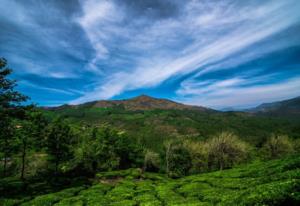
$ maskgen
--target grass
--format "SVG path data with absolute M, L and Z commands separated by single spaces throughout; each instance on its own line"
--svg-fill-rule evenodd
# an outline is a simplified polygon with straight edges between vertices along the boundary
M 4 198 L 0 199 L 0 205 L 45 206 L 68 206 L 70 205 L 77 206 L 177 206 L 228 205 L 300 205 L 300 157 L 295 156 L 288 158 L 266 162 L 257 162 L 232 169 L 184 177 L 179 179 L 170 179 L 160 174 L 150 173 L 142 174 L 139 169 L 133 169 L 103 173 L 99 173 L 95 179 L 93 185 L 86 187 L 75 187 L 48 194 L 40 195 L 33 197 L 24 197 L 16 199 L 12 198 Z

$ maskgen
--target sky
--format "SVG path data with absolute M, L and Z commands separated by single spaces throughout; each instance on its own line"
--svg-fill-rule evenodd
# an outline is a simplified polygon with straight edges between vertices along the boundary
M 231 108 L 240 109 L 253 107 L 265 102 L 271 102 L 300 96 L 300 0 L 294 0 L 179 0 L 25 0 L 1 0 L 0 9 L 0 57 L 6 58 L 14 73 L 12 77 L 18 80 L 18 90 L 31 97 L 31 101 L 43 106 L 55 106 L 63 104 L 78 104 L 90 101 L 106 99 L 124 99 L 144 94 L 159 98 L 166 98 L 187 104 L 204 106 L 216 109 Z

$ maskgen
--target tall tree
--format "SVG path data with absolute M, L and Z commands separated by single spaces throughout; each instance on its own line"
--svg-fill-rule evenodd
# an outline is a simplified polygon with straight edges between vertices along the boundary
M 15 136 L 14 134 L 15 128 L 12 119 L 18 116 L 21 110 L 19 110 L 21 102 L 26 101 L 27 97 L 23 95 L 17 91 L 15 91 L 16 81 L 8 78 L 8 76 L 12 73 L 11 69 L 7 67 L 7 62 L 4 58 L 0 58 L 0 126 L 2 130 L 0 134 L 0 151 L 2 151 L 3 159 L 3 169 L 4 177 L 6 174 L 7 166 L 7 162 L 13 151 L 15 141 L 13 140 Z
M 12 80 L 7 77 L 12 73 L 12 69 L 8 68 L 6 59 L 2 58 L 0 58 L 0 108 L 2 112 L 6 111 L 7 112 L 9 108 L 11 112 L 15 107 L 19 105 L 19 103 L 27 100 L 27 97 L 23 95 L 17 91 L 15 91 L 16 81 L 17 80 Z
M 26 107 L 26 110 L 24 118 L 22 121 L 18 121 L 16 124 L 16 130 L 18 133 L 17 137 L 18 141 L 18 147 L 21 154 L 21 170 L 20 177 L 23 181 L 25 178 L 25 172 L 26 162 L 28 150 L 32 149 L 34 147 L 38 149 L 40 149 L 42 145 L 41 143 L 42 138 L 45 133 L 46 121 L 41 112 L 38 111 L 32 106 L 28 107 Z
M 70 145 L 72 143 L 73 135 L 70 127 L 62 118 L 58 118 L 50 125 L 49 132 L 47 136 L 47 143 L 46 147 L 48 152 L 50 156 L 50 162 L 54 163 L 55 169 L 55 175 L 59 174 L 58 173 L 59 164 L 71 158 L 72 156 Z

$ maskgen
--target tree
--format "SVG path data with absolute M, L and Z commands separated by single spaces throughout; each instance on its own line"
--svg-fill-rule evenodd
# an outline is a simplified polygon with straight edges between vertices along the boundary
M 183 142 L 178 140 L 172 140 L 165 142 L 165 153 L 166 171 L 169 177 L 179 177 L 187 174 L 189 170 L 191 167 L 191 157 L 189 152 L 183 144 Z
M 290 154 L 294 152 L 293 144 L 289 137 L 284 135 L 272 135 L 263 146 L 263 150 L 267 158 L 274 159 L 285 155 Z
M 47 137 L 47 141 L 46 146 L 48 153 L 50 157 L 49 161 L 54 164 L 55 170 L 55 175 L 59 174 L 58 173 L 59 164 L 67 160 L 71 160 L 72 154 L 70 146 L 72 142 L 73 136 L 70 126 L 61 118 L 59 118 L 55 120 L 50 125 Z
M 107 171 L 108 170 L 118 169 L 120 164 L 120 157 L 117 153 L 118 148 L 119 146 L 119 142 L 120 134 L 115 130 L 107 126 L 105 126 L 97 130 L 93 131 L 93 136 L 96 137 L 95 142 L 96 146 L 95 150 L 96 150 L 95 154 L 96 162 L 96 168 L 99 170 Z
M 7 170 L 7 166 L 9 158 L 13 153 L 15 149 L 16 141 L 14 131 L 14 126 L 13 122 L 9 116 L 5 115 L 1 116 L 0 126 L 1 130 L 0 135 L 0 149 L 1 153 L 0 153 L 3 163 L 3 176 L 6 176 Z
M 100 142 L 98 138 L 98 129 L 94 127 L 90 131 L 86 131 L 86 129 L 84 129 L 85 131 L 81 133 L 79 143 L 75 146 L 74 155 L 73 167 L 73 171 L 80 174 L 84 172 L 85 174 L 89 174 L 93 175 L 96 171 L 98 167 L 99 157 L 99 152 L 101 151 L 101 147 Z
M 208 167 L 211 169 L 217 168 L 220 170 L 227 168 L 232 167 L 234 164 L 239 163 L 247 159 L 248 158 L 248 154 L 249 148 L 247 144 L 239 139 L 237 136 L 231 133 L 227 132 L 222 132 L 222 133 L 214 137 L 207 142 L 208 150 Z
M 132 167 L 138 167 L 142 166 L 143 162 L 143 151 L 141 147 L 137 143 L 134 138 L 129 137 L 126 133 L 122 131 L 118 131 L 107 126 L 105 126 L 99 130 L 97 135 L 100 148 L 98 154 L 100 161 L 98 165 L 101 169 L 109 169 L 107 170 L 116 169 L 126 169 Z
M 3 170 L 4 176 L 6 175 L 7 165 L 7 159 L 11 156 L 14 149 L 15 140 L 15 136 L 14 132 L 15 130 L 13 122 L 13 118 L 17 118 L 21 110 L 20 109 L 20 102 L 26 101 L 27 97 L 18 92 L 14 90 L 16 85 L 16 81 L 8 78 L 8 77 L 13 71 L 7 67 L 7 62 L 4 58 L 0 58 L 0 126 L 2 130 L 0 134 L 0 151 L 2 151 L 3 159 L 4 163 L 3 164 Z
M 136 143 L 135 139 L 131 138 L 124 133 L 111 128 L 109 126 L 105 126 L 101 128 L 94 128 L 90 131 L 90 135 L 82 136 L 81 141 L 75 150 L 75 162 L 77 170 L 80 170 L 80 168 L 84 168 L 88 173 L 94 174 L 97 170 L 104 171 L 112 170 L 117 169 L 126 169 L 132 167 L 137 167 L 142 166 L 143 162 L 143 151 L 141 147 Z
M 20 102 L 26 101 L 28 97 L 25 96 L 18 92 L 14 90 L 16 85 L 16 81 L 14 80 L 8 79 L 8 76 L 12 73 L 11 69 L 7 67 L 7 62 L 4 58 L 0 58 L 0 109 L 4 112 L 8 112 L 8 110 L 12 111 Z
M 20 177 L 23 181 L 25 178 L 25 171 L 26 161 L 28 150 L 33 148 L 35 146 L 40 149 L 42 137 L 44 134 L 45 129 L 46 125 L 46 121 L 41 112 L 37 111 L 34 107 L 35 106 L 29 106 L 24 109 L 26 109 L 24 118 L 20 121 L 16 122 L 15 126 L 16 128 L 17 133 L 18 147 L 21 154 L 21 172 Z

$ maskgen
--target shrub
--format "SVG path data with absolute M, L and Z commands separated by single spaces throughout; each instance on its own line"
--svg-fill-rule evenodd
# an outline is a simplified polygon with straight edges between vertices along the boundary
M 295 152 L 296 153 L 300 153 L 300 139 L 295 139 L 297 140 L 294 140 L 293 144 L 293 148 Z
M 266 158 L 273 159 L 281 157 L 285 155 L 290 154 L 294 152 L 292 141 L 286 136 L 281 135 L 277 136 L 273 135 L 270 139 L 267 140 L 263 147 L 263 152 Z
M 165 154 L 166 168 L 168 176 L 173 177 L 178 177 L 186 175 L 191 167 L 191 157 L 189 152 L 184 145 L 182 141 L 169 141 L 165 143 Z
M 190 173 L 193 174 L 194 174 L 207 171 L 208 170 L 207 165 L 208 154 L 207 149 L 207 144 L 203 143 L 205 142 L 186 141 L 183 143 L 189 152 L 191 157 L 192 157 L 191 162 L 191 166 Z
M 222 133 L 211 139 L 207 142 L 208 152 L 208 167 L 211 169 L 217 168 L 221 170 L 225 168 L 229 168 L 233 166 L 234 164 L 242 162 L 248 158 L 249 154 L 249 147 L 246 143 L 242 141 L 235 135 L 231 133 L 227 132 L 222 132 Z
M 146 150 L 144 161 L 144 169 L 145 171 L 154 172 L 158 172 L 160 167 L 160 158 L 159 154 L 149 150 L 147 152 Z

